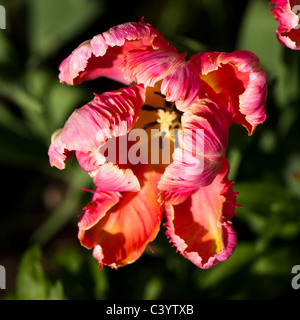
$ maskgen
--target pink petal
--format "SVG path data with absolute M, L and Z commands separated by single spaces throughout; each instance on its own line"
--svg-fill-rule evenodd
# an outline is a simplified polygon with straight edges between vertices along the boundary
M 124 72 L 124 77 L 130 81 L 143 84 L 147 87 L 148 86 L 154 87 L 155 83 L 161 80 L 167 76 L 176 65 L 184 62 L 184 57 L 179 54 L 179 53 L 171 51 L 167 48 L 156 50 L 151 49 L 147 50 L 143 48 L 139 50 L 132 51 L 127 54 L 121 67 Z
M 98 169 L 99 166 L 105 163 L 106 163 L 106 157 L 98 150 L 94 150 L 96 151 L 91 151 L 87 153 L 85 153 L 80 151 L 76 151 L 76 157 L 79 164 L 84 171 L 88 172 L 92 172 Z
M 121 169 L 116 165 L 112 163 L 108 163 L 101 165 L 95 174 L 94 181 L 98 191 L 114 191 L 123 192 L 127 191 L 136 192 L 140 190 L 140 185 L 138 180 L 131 169 Z
M 79 223 L 79 232 L 83 232 L 88 229 L 92 228 L 95 224 L 105 216 L 106 212 L 116 205 L 119 202 L 121 195 L 119 192 L 95 192 L 91 203 L 90 203 L 84 208 L 85 212 L 81 219 Z
M 170 73 L 163 79 L 161 86 L 161 91 L 166 97 L 166 101 L 175 101 L 176 106 L 179 110 L 183 111 L 190 107 L 193 103 L 197 101 L 199 97 L 200 81 L 199 75 L 193 65 L 187 62 L 182 62 L 172 69 Z
M 138 192 L 126 192 L 121 195 L 119 192 L 104 192 L 97 189 L 93 199 L 93 203 L 85 208 L 85 213 L 82 219 L 79 223 L 79 233 L 78 235 L 82 245 L 90 249 L 94 248 L 93 254 L 101 266 L 106 265 L 116 268 L 133 262 L 140 257 L 149 243 L 154 240 L 158 232 L 162 216 L 162 209 L 157 200 L 158 191 L 156 186 L 161 174 L 153 172 L 142 172 L 141 168 L 135 168 L 140 171 L 136 173 L 141 183 L 141 190 Z
M 146 86 L 153 86 L 157 83 L 162 80 L 161 87 L 161 93 L 165 95 L 167 101 L 175 102 L 178 109 L 182 111 L 186 109 L 199 98 L 200 80 L 199 75 L 193 65 L 184 60 L 185 54 L 180 54 L 171 47 L 167 46 L 156 50 L 151 49 L 147 50 L 138 50 L 129 52 L 126 57 L 122 66 L 125 78 L 131 81 L 144 84 Z
M 65 149 L 65 148 L 61 141 L 61 137 L 62 129 L 57 129 L 52 135 L 51 139 L 51 143 L 48 150 L 49 161 L 51 166 L 54 166 L 61 170 L 65 168 L 65 161 L 72 156 L 72 153 Z
M 299 17 L 300 7 L 296 7 L 297 5 L 299 6 L 300 4 L 299 2 L 291 0 L 272 0 L 269 4 L 275 4 L 275 7 L 271 11 L 276 20 L 280 25 L 276 31 L 276 35 L 279 42 L 283 45 L 295 50 L 300 50 L 300 30 Z
M 265 121 L 266 117 L 266 109 L 267 88 L 266 84 L 267 76 L 265 70 L 260 66 L 258 57 L 254 54 L 248 51 L 241 50 L 230 53 L 202 53 L 192 56 L 190 60 L 198 71 L 202 80 L 212 88 L 220 101 L 223 101 L 224 107 L 231 115 L 233 121 L 246 127 L 250 135 L 253 134 L 257 126 Z
M 233 184 L 227 178 L 229 167 L 227 160 L 224 158 L 222 168 L 213 183 L 205 187 L 200 188 L 191 194 L 191 196 L 184 202 L 178 205 L 165 205 L 167 223 L 164 225 L 168 228 L 166 233 L 170 240 L 176 247 L 181 254 L 199 267 L 204 269 L 212 267 L 220 261 L 228 259 L 232 254 L 236 246 L 237 238 L 230 221 L 234 214 L 236 195 L 232 188 Z
M 182 202 L 196 189 L 211 184 L 220 170 L 223 157 L 227 146 L 228 132 L 228 123 L 220 109 L 214 102 L 207 99 L 202 99 L 191 106 L 189 110 L 185 112 L 181 119 L 183 130 L 179 134 L 180 148 L 175 149 L 173 156 L 173 161 L 166 169 L 159 184 L 160 191 L 161 189 L 160 200 L 166 203 L 178 204 Z
M 123 74 L 119 67 L 123 60 L 123 56 L 130 50 L 146 46 L 152 47 L 153 38 L 158 36 L 159 32 L 148 24 L 141 21 L 137 23 L 134 22 L 126 23 L 116 26 L 101 34 L 94 36 L 92 40 L 85 41 L 68 56 L 61 64 L 59 68 L 60 72 L 59 77 L 60 81 L 71 85 L 80 83 L 86 80 L 90 80 L 103 76 L 120 82 L 126 84 L 130 83 L 124 79 Z
M 99 148 L 110 138 L 124 135 L 130 131 L 137 119 L 145 98 L 145 90 L 142 85 L 137 85 L 101 94 L 100 96 L 96 95 L 94 99 L 86 105 L 74 111 L 67 121 L 63 129 L 59 138 L 59 150 L 56 146 L 56 153 L 52 152 L 52 163 L 60 162 L 60 167 L 64 159 L 62 154 L 63 150 L 76 151 L 79 161 L 84 169 L 91 168 L 96 169 L 97 165 L 104 163 L 97 154 Z
M 211 161 L 220 161 L 227 147 L 228 133 L 230 122 L 228 121 L 226 113 L 213 101 L 208 99 L 200 99 L 197 103 L 193 104 L 182 116 L 181 120 L 183 131 L 183 144 L 185 149 L 192 151 L 196 143 L 201 144 L 199 150 L 203 150 L 204 153 L 200 155 Z M 193 133 L 199 129 L 204 131 L 204 140 Z
M 186 200 L 195 189 L 211 184 L 221 168 L 221 162 L 211 162 L 206 159 L 200 160 L 193 156 L 192 156 L 190 152 L 178 148 L 174 150 L 173 161 L 166 169 L 158 186 L 161 191 L 160 194 L 159 201 L 167 204 L 171 203 L 176 205 L 181 203 Z

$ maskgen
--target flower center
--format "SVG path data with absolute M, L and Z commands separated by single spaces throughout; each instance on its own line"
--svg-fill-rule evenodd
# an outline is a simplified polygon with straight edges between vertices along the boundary
M 156 126 L 160 126 L 159 135 L 162 142 L 164 138 L 167 138 L 174 142 L 176 147 L 178 146 L 178 142 L 177 135 L 178 137 L 178 132 L 181 128 L 181 120 L 182 112 L 178 110 L 175 106 L 174 102 L 167 101 L 165 96 L 158 91 L 157 88 L 148 88 L 149 91 L 147 93 L 146 102 L 141 109 L 149 112 L 149 119 L 156 121 L 147 122 L 142 129 L 147 129 Z M 163 142 L 160 146 L 163 147 Z
M 161 131 L 167 132 L 168 131 L 172 128 L 174 128 L 175 119 L 178 117 L 174 111 L 170 112 L 171 111 L 165 111 L 161 109 L 159 109 L 158 112 L 158 118 L 157 122 L 158 124 L 159 122 Z

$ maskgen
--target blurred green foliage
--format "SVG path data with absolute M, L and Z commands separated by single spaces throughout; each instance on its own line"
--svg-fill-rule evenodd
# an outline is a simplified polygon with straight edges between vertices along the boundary
M 300 53 L 281 46 L 274 35 L 278 25 L 270 13 L 271 6 L 264 0 L 199 0 L 137 1 L 113 3 L 107 0 L 12 0 L 3 2 L 7 15 L 7 30 L 0 30 L 0 145 L 1 185 L 0 262 L 7 269 L 7 290 L 0 290 L 2 299 L 242 299 L 291 299 L 300 294 L 291 287 L 291 268 L 300 262 L 300 133 L 299 126 L 300 96 L 299 91 Z M 235 190 L 239 192 L 237 215 L 232 219 L 239 238 L 237 247 L 232 257 L 209 270 L 200 270 L 178 254 L 165 237 L 163 227 L 153 244 L 154 254 L 148 249 L 138 261 L 117 271 L 106 268 L 100 270 L 90 251 L 80 246 L 77 236 L 77 223 L 83 208 L 90 199 L 90 194 L 79 189 L 92 187 L 89 178 L 72 159 L 64 171 L 49 167 L 47 152 L 52 132 L 62 126 L 71 112 L 91 99 L 94 91 L 98 93 L 118 87 L 116 83 L 102 79 L 72 87 L 60 84 L 57 77 L 59 64 L 77 45 L 114 25 L 128 21 L 138 21 L 143 15 L 150 24 L 158 27 L 177 48 L 190 54 L 202 51 L 231 51 L 239 49 L 251 50 L 259 56 L 262 66 L 267 70 L 269 91 L 267 107 L 268 120 L 249 138 L 245 129 L 235 126 L 231 128 L 228 155 L 231 166 L 230 178 L 235 180 Z

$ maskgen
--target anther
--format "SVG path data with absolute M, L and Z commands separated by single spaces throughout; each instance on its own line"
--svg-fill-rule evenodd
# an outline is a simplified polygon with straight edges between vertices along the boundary
M 156 120 L 155 122 L 151 122 L 146 124 L 143 128 L 145 130 L 158 124 L 158 123 Z
M 161 107 L 157 107 L 157 108 L 150 105 L 148 105 L 144 104 L 142 107 L 143 110 L 148 111 L 156 111 L 160 109 L 166 111 L 166 109 Z

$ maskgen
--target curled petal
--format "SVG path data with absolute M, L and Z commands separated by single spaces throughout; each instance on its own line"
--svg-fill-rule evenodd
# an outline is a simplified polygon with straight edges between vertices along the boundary
M 117 192 L 95 192 L 91 203 L 90 203 L 84 208 L 85 212 L 81 219 L 79 223 L 79 232 L 84 232 L 82 231 L 92 228 L 100 220 L 104 217 L 107 211 L 108 211 L 118 203 L 121 196 L 121 194 Z
M 91 151 L 87 153 L 82 152 L 80 151 L 76 151 L 76 157 L 77 159 L 79 164 L 84 171 L 89 172 L 93 172 L 97 170 L 99 166 L 107 162 L 105 156 L 98 150 L 94 150 L 96 151 Z
M 126 57 L 122 66 L 126 78 L 132 81 L 143 84 L 146 86 L 153 86 L 158 82 L 162 80 L 161 87 L 161 93 L 165 95 L 167 101 L 175 102 L 178 109 L 182 111 L 186 109 L 199 98 L 200 78 L 194 66 L 184 60 L 184 54 L 182 55 L 169 46 L 158 50 L 142 50 L 130 52 Z
M 201 99 L 190 107 L 183 115 L 181 119 L 183 131 L 181 136 L 181 143 L 184 149 L 192 151 L 196 151 L 197 154 L 212 161 L 220 161 L 227 147 L 228 139 L 229 122 L 226 115 L 218 105 L 214 101 L 207 99 Z M 196 145 L 196 150 L 194 150 Z
M 54 166 L 61 170 L 65 168 L 65 161 L 69 159 L 72 155 L 72 152 L 70 152 L 66 149 L 61 141 L 61 137 L 62 129 L 57 129 L 52 135 L 51 139 L 51 143 L 48 150 L 49 161 L 51 166 Z
M 276 31 L 276 35 L 280 43 L 285 46 L 295 50 L 300 50 L 300 26 L 299 19 L 300 7 L 300 3 L 294 0 L 272 0 L 269 4 L 275 4 L 275 7 L 271 11 L 276 20 L 280 25 Z
M 265 70 L 260 66 L 258 57 L 251 52 L 244 50 L 241 50 L 230 53 L 203 53 L 197 54 L 191 57 L 191 61 L 197 69 L 200 75 L 201 80 L 210 86 L 218 97 L 231 117 L 232 121 L 245 126 L 248 131 L 249 135 L 253 134 L 257 126 L 265 121 L 266 117 L 266 108 L 267 88 L 266 84 L 267 76 Z
M 167 228 L 166 234 L 182 255 L 199 267 L 204 269 L 212 267 L 220 261 L 228 259 L 232 254 L 236 246 L 237 238 L 230 221 L 234 214 L 236 194 L 233 190 L 233 183 L 229 181 L 227 177 L 229 168 L 228 162 L 224 158 L 222 168 L 213 183 L 205 187 L 200 188 L 192 193 L 191 196 L 182 203 L 178 205 L 165 205 L 167 222 L 164 224 Z
M 74 111 L 67 121 L 59 137 L 59 148 L 56 146 L 56 152 L 51 151 L 52 159 L 52 163 L 56 163 L 55 156 L 58 161 L 63 161 L 63 150 L 76 151 L 79 160 L 82 165 L 83 169 L 88 168 L 96 169 L 97 165 L 102 164 L 102 158 L 97 157 L 97 150 L 110 138 L 125 135 L 133 126 L 137 119 L 145 98 L 145 88 L 141 85 L 129 87 L 110 92 L 105 93 L 95 97 L 90 103 Z
M 111 163 L 107 163 L 100 166 L 96 173 L 94 178 L 94 182 L 96 186 L 98 191 L 114 191 L 123 192 L 127 191 L 136 192 L 140 190 L 140 186 L 139 182 L 137 178 L 134 174 L 131 169 L 119 169 L 118 166 Z
M 124 60 L 124 62 L 121 67 L 124 72 L 124 75 L 128 80 L 143 84 L 147 87 L 148 86 L 154 86 L 155 83 L 161 80 L 167 76 L 176 65 L 181 63 L 184 61 L 182 56 L 178 54 L 180 53 L 170 51 L 167 47 L 167 49 L 155 50 L 148 50 L 142 49 L 129 52 Z
M 159 184 L 160 194 L 160 201 L 174 204 L 178 204 L 185 200 L 194 190 L 212 183 L 221 168 L 222 159 L 226 150 L 228 137 L 228 124 L 221 111 L 215 103 L 207 99 L 202 99 L 197 103 L 193 104 L 188 111 L 186 111 L 182 117 L 182 122 L 183 130 L 179 134 L 179 139 L 181 148 L 176 148 L 173 154 L 173 161 L 166 169 Z
M 161 91 L 166 97 L 166 101 L 175 101 L 176 106 L 179 110 L 183 111 L 187 109 L 191 105 L 199 99 L 200 80 L 199 76 L 193 65 L 187 62 L 182 62 L 172 69 L 170 73 L 163 80 L 161 86 Z
M 79 223 L 79 238 L 83 246 L 93 250 L 93 254 L 101 266 L 108 265 L 113 268 L 117 268 L 133 262 L 139 258 L 149 243 L 154 240 L 158 232 L 162 216 L 162 209 L 157 200 L 158 191 L 156 186 L 161 174 L 153 172 L 145 172 L 142 176 L 138 175 L 141 186 L 140 192 L 126 192 L 121 194 L 118 192 L 105 192 L 96 190 L 92 203 L 85 208 L 85 213 L 82 219 Z
M 211 162 L 204 158 L 200 159 L 192 155 L 189 151 L 178 148 L 174 150 L 173 161 L 166 169 L 160 181 L 158 186 L 161 191 L 160 194 L 159 201 L 167 204 L 171 203 L 176 205 L 181 203 L 186 200 L 195 189 L 211 184 L 219 171 L 221 167 L 221 162 Z
M 60 81 L 71 85 L 80 83 L 86 80 L 90 80 L 103 76 L 120 82 L 126 84 L 130 83 L 123 77 L 123 73 L 119 67 L 123 60 L 123 56 L 129 51 L 141 47 L 152 47 L 152 43 L 155 37 L 160 35 L 156 29 L 152 28 L 150 24 L 145 23 L 141 20 L 139 23 L 134 22 L 126 23 L 116 26 L 101 34 L 94 36 L 93 39 L 86 41 L 73 51 L 61 64 L 59 68 L 60 72 L 59 77 Z

